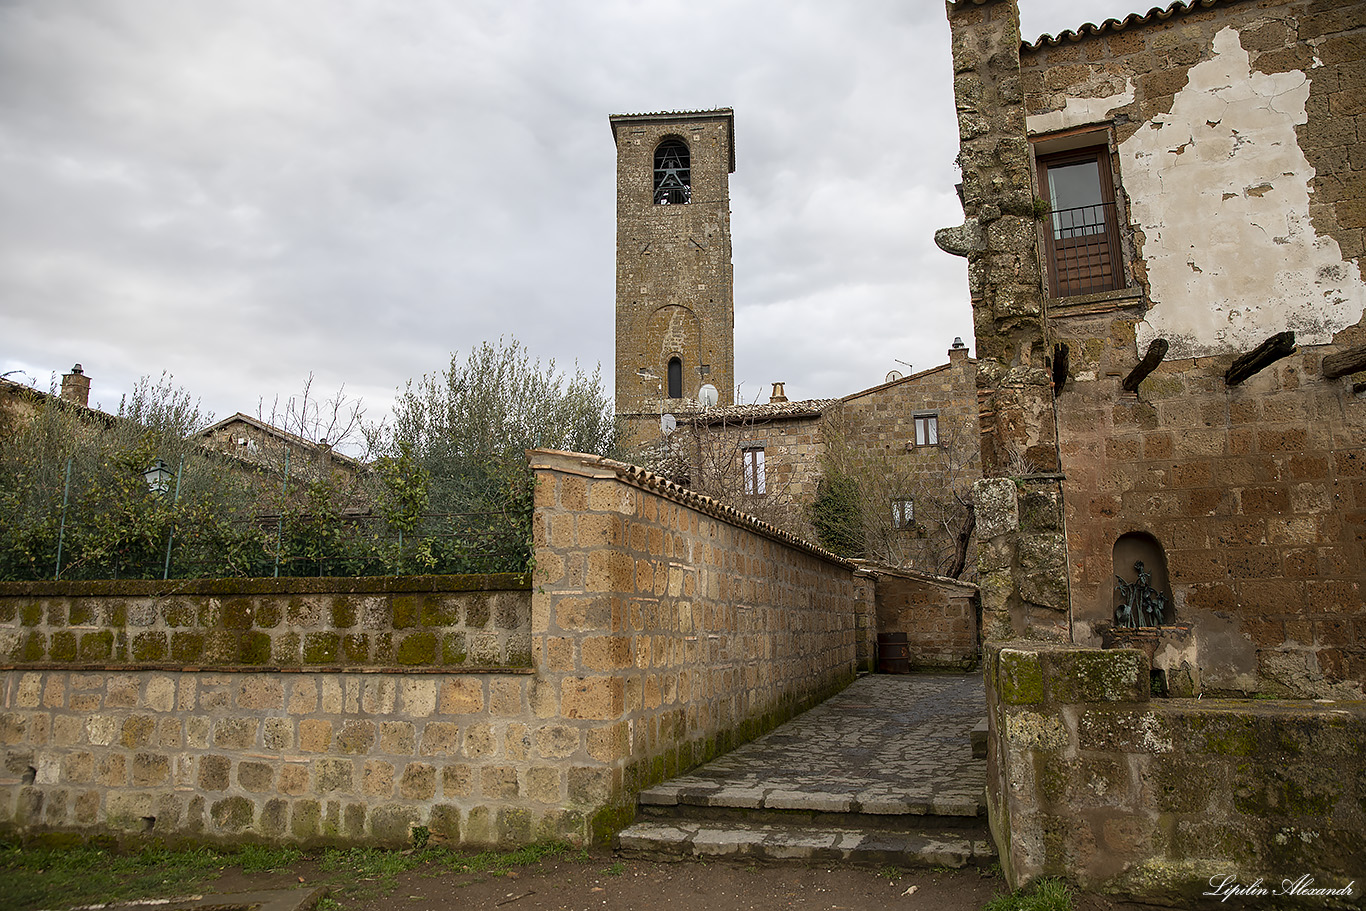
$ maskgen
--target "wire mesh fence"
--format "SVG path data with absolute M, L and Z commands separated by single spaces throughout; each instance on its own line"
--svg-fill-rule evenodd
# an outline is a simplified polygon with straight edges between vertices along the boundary
M 200 523 L 168 520 L 159 533 L 146 533 L 126 539 L 114 547 L 81 548 L 83 530 L 79 519 L 64 523 L 55 542 L 26 549 L 30 559 L 0 562 L 0 578 L 9 581 L 404 575 L 424 574 L 525 573 L 530 560 L 529 517 L 506 512 L 424 514 L 406 533 L 377 515 L 353 514 L 339 517 L 303 514 L 258 516 L 249 521 Z

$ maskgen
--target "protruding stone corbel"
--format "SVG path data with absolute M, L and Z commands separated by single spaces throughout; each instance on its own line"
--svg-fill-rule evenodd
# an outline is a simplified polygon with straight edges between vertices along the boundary
M 1276 334 L 1252 351 L 1235 359 L 1225 374 L 1226 386 L 1236 386 L 1278 360 L 1290 355 L 1295 349 L 1295 335 L 1292 330 Z
M 1141 382 L 1159 366 L 1169 349 L 1169 342 L 1164 338 L 1157 338 L 1151 342 L 1143 358 L 1127 376 L 1122 383 L 1122 390 L 1131 393 L 1136 392 Z
M 976 218 L 969 218 L 960 226 L 939 229 L 934 236 L 935 243 L 941 250 L 956 256 L 967 257 L 974 252 L 979 252 L 985 249 L 980 226 Z
M 1323 357 L 1322 365 L 1323 376 L 1328 379 L 1334 379 L 1366 370 L 1366 344 Z

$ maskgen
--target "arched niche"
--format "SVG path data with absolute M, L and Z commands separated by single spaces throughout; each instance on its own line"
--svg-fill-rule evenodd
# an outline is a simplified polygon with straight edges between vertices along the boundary
M 1165 552 L 1157 538 L 1146 532 L 1136 531 L 1123 534 L 1116 541 L 1113 548 L 1113 570 L 1111 608 L 1116 627 L 1148 627 L 1172 623 L 1176 619 Z M 1160 598 L 1161 616 L 1153 623 L 1153 597 Z

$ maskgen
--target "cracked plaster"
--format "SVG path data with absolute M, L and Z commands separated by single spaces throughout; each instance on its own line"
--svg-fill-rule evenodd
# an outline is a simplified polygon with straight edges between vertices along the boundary
M 1302 71 L 1268 74 L 1252 71 L 1248 52 L 1241 47 L 1237 30 L 1229 26 L 1215 36 L 1211 58 L 1190 68 L 1187 85 L 1174 98 L 1171 112 L 1154 118 L 1119 145 L 1120 169 L 1134 224 L 1142 232 L 1152 308 L 1138 330 L 1138 351 L 1160 336 L 1171 341 L 1170 358 L 1188 358 L 1250 349 L 1278 331 L 1293 330 L 1302 344 L 1328 344 L 1334 332 L 1358 322 L 1366 305 L 1366 288 L 1334 239 L 1316 234 L 1310 219 L 1310 184 L 1315 172 L 1299 146 L 1295 126 L 1305 123 L 1310 80 Z

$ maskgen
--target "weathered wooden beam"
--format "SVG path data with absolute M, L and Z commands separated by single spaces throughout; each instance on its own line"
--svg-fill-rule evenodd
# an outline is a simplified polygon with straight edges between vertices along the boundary
M 1060 342 L 1054 347 L 1052 367 L 1052 380 L 1054 395 L 1060 393 L 1067 379 L 1069 367 L 1069 346 L 1065 343 Z
M 1274 362 L 1291 354 L 1295 349 L 1295 334 L 1291 330 L 1276 334 L 1252 351 L 1235 359 L 1225 374 L 1226 385 L 1232 386 L 1238 385 Z
M 1157 338 L 1151 342 L 1143 358 L 1122 382 L 1122 389 L 1126 392 L 1136 392 L 1142 380 L 1154 371 L 1164 358 L 1169 348 L 1169 341 L 1163 338 Z
M 1323 357 L 1322 371 L 1325 378 L 1332 379 L 1366 370 L 1366 344 Z

